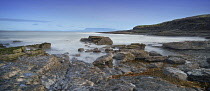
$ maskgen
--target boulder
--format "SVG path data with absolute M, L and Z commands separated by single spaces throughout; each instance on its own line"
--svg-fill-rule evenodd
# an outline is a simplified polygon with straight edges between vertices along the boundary
M 109 53 L 109 54 L 102 56 L 96 59 L 93 63 L 94 66 L 101 67 L 107 66 L 111 67 L 112 65 L 113 60 L 112 57 L 113 59 L 113 54 Z
M 115 50 L 108 48 L 106 48 L 105 51 L 107 53 L 113 52 Z
M 175 78 L 182 80 L 187 80 L 187 74 L 186 73 L 182 71 L 177 68 L 169 67 L 165 67 L 163 70 L 163 74 L 168 75 Z
M 128 52 L 132 53 L 135 57 L 135 60 L 144 60 L 149 57 L 149 53 L 148 52 L 143 50 L 129 49 L 124 49 L 119 51 L 124 52 Z
M 135 43 L 131 43 L 131 45 L 128 45 L 124 48 L 129 49 L 137 49 L 144 50 L 146 45 L 145 44 Z
M 18 40 L 14 40 L 13 43 L 21 42 L 23 41 Z
M 167 60 L 167 57 L 165 56 L 150 56 L 146 58 L 146 61 L 149 62 L 163 62 Z
M 187 72 L 195 69 L 199 69 L 200 67 L 201 66 L 197 63 L 185 63 L 187 64 L 179 65 L 176 67 L 185 72 Z
M 93 51 L 94 53 L 98 53 L 101 52 L 98 48 L 94 48 Z
M 98 45 L 112 45 L 113 43 L 113 42 L 109 37 L 99 36 L 90 36 L 87 38 L 81 38 L 80 41 L 85 42 L 90 42 L 94 43 Z
M 135 57 L 132 53 L 128 52 L 119 52 L 121 53 L 117 53 L 116 56 L 115 54 L 113 58 L 118 60 L 122 60 L 120 61 L 123 62 L 135 60 Z
M 5 48 L 7 47 L 2 44 L 0 44 L 0 48 Z
M 88 42 L 89 41 L 88 38 L 81 38 L 80 41 L 83 42 Z
M 164 43 L 163 46 L 164 47 L 172 49 L 183 50 L 204 50 L 209 48 L 210 46 L 210 41 L 186 41 L 184 42 L 178 42 Z
M 78 50 L 79 52 L 83 52 L 84 50 L 84 48 L 79 48 Z
M 46 49 L 50 49 L 51 47 L 51 43 L 44 43 L 40 44 L 30 45 L 28 45 L 25 47 L 29 47 L 32 48 L 30 47 L 35 48 Z
M 202 69 L 195 69 L 191 71 L 189 71 L 187 72 L 188 76 L 188 79 L 192 81 L 203 82 L 205 82 L 210 83 L 210 69 L 200 68 Z
M 181 56 L 175 56 L 169 55 L 171 56 L 168 56 L 167 62 L 171 64 L 185 64 L 186 63 L 186 59 L 185 59 Z
M 161 54 L 154 51 L 150 51 L 149 54 L 149 56 L 163 56 Z
M 210 58 L 207 58 L 206 61 L 207 62 L 210 64 Z

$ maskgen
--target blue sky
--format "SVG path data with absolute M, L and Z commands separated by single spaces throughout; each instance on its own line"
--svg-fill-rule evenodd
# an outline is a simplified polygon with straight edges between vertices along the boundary
M 204 14 L 210 14 L 210 0 L 0 0 L 0 30 L 80 30 L 86 28 L 112 28 L 122 30 L 127 29 L 131 29 L 137 25 L 143 25 L 160 23 L 165 21 L 192 16 Z

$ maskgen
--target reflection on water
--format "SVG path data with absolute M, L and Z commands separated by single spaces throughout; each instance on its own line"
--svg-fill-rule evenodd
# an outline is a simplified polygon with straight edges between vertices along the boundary
M 143 43 L 149 45 L 159 45 L 159 43 L 174 42 L 184 41 L 201 40 L 205 40 L 204 38 L 196 37 L 166 37 L 156 36 L 136 35 L 116 34 L 106 34 L 87 32 L 0 32 L 0 43 L 6 44 L 8 43 L 10 44 L 5 46 L 10 47 L 19 46 L 35 44 L 46 42 L 52 43 L 52 47 L 51 50 L 47 50 L 48 53 L 51 54 L 57 54 L 64 53 L 68 52 L 70 56 L 71 55 L 78 54 L 78 48 L 80 48 L 91 49 L 88 47 L 84 45 L 87 45 L 81 42 L 80 41 L 81 38 L 86 38 L 91 35 L 91 36 L 95 35 L 96 36 L 105 36 L 109 37 L 113 40 L 114 44 L 115 45 L 122 44 L 139 43 Z M 87 62 L 92 62 L 98 57 L 102 55 L 104 55 L 104 53 L 84 53 L 84 52 L 79 54 L 82 55 L 78 58 Z M 163 49 L 149 46 L 146 46 L 146 50 L 149 51 L 155 51 L 164 55 L 172 54 L 172 53 Z M 91 47 L 95 47 L 99 48 L 104 46 L 98 46 L 93 44 L 89 46 Z M 14 40 L 19 40 L 24 42 L 13 43 Z

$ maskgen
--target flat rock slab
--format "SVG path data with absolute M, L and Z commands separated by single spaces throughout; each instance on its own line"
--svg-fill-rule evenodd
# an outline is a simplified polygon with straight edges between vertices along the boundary
M 177 68 L 169 67 L 167 67 L 163 69 L 163 73 L 166 75 L 170 75 L 172 77 L 182 80 L 187 80 L 187 74 L 186 73 L 182 71 Z

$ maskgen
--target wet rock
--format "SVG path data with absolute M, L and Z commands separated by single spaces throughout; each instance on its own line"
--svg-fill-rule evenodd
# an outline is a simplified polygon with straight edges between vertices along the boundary
M 89 40 L 98 45 L 112 45 L 113 43 L 113 42 L 109 37 L 97 36 L 89 36 L 88 40 Z
M 81 38 L 80 41 L 83 42 L 88 42 L 89 41 L 88 38 Z
M 86 49 L 85 52 L 93 52 L 93 49 Z
M 171 64 L 185 64 L 186 63 L 186 59 L 181 56 L 174 56 L 170 55 L 172 56 L 168 56 L 167 62 Z
M 14 40 L 13 43 L 21 42 L 23 41 L 18 40 Z
M 159 68 L 163 67 L 163 63 L 161 62 L 154 62 L 156 63 L 151 63 L 148 65 L 146 66 L 149 68 Z
M 25 46 L 28 47 L 36 48 L 45 49 L 50 49 L 51 47 L 51 43 L 43 43 L 41 44 L 29 45 Z
M 176 67 L 183 71 L 186 72 L 196 69 L 200 68 L 198 63 L 185 63 L 187 64 L 179 65 Z
M 99 36 L 90 36 L 87 38 L 81 38 L 80 41 L 85 42 L 90 42 L 94 43 L 98 45 L 112 45 L 113 43 L 113 42 L 109 37 Z
M 105 52 L 108 53 L 115 51 L 112 49 L 107 48 L 106 50 L 105 48 Z
M 161 54 L 154 51 L 150 51 L 149 54 L 149 56 L 163 56 Z
M 3 61 L 11 61 L 15 60 L 20 56 L 25 55 L 26 48 L 22 46 L 18 47 L 12 47 L 8 48 L 0 49 L 0 60 Z
M 94 53 L 98 53 L 101 52 L 98 48 L 94 48 L 93 51 Z
M 132 53 L 135 57 L 135 60 L 144 60 L 149 57 L 149 53 L 148 52 L 143 50 L 129 49 L 124 49 L 119 51 L 124 52 L 128 52 Z
M 113 64 L 112 63 L 113 59 L 111 58 L 113 58 L 113 54 L 109 53 L 109 54 L 102 56 L 96 59 L 93 63 L 94 66 L 101 67 L 107 66 L 111 67 Z
M 79 48 L 78 50 L 79 52 L 83 52 L 84 50 L 84 48 Z
M 145 44 L 135 43 L 131 43 L 131 45 L 128 45 L 124 48 L 129 49 L 135 49 L 144 50 L 146 45 Z
M 192 81 L 203 82 L 208 82 L 209 84 L 210 80 L 209 77 L 210 79 L 210 69 L 200 68 L 202 69 L 195 69 L 191 71 L 189 71 L 187 72 L 188 76 L 188 79 Z
M 210 58 L 207 58 L 206 61 L 207 62 L 210 64 Z
M 0 44 L 0 48 L 5 48 L 7 47 L 2 44 Z
M 149 56 L 151 57 L 147 57 L 146 60 L 148 62 L 162 62 L 166 61 L 167 57 L 165 56 Z
M 135 56 L 129 52 L 119 52 L 121 53 L 117 53 L 116 56 L 115 54 L 113 58 L 118 60 L 122 60 L 120 61 L 123 62 L 135 60 Z
M 169 67 L 167 67 L 163 69 L 163 73 L 166 75 L 170 75 L 172 77 L 182 80 L 187 80 L 187 74 L 186 73 L 182 71 L 177 68 Z
M 181 50 L 204 50 L 209 48 L 210 46 L 210 41 L 186 41 L 184 42 L 177 42 L 165 43 L 164 42 L 163 47 L 174 49 Z

